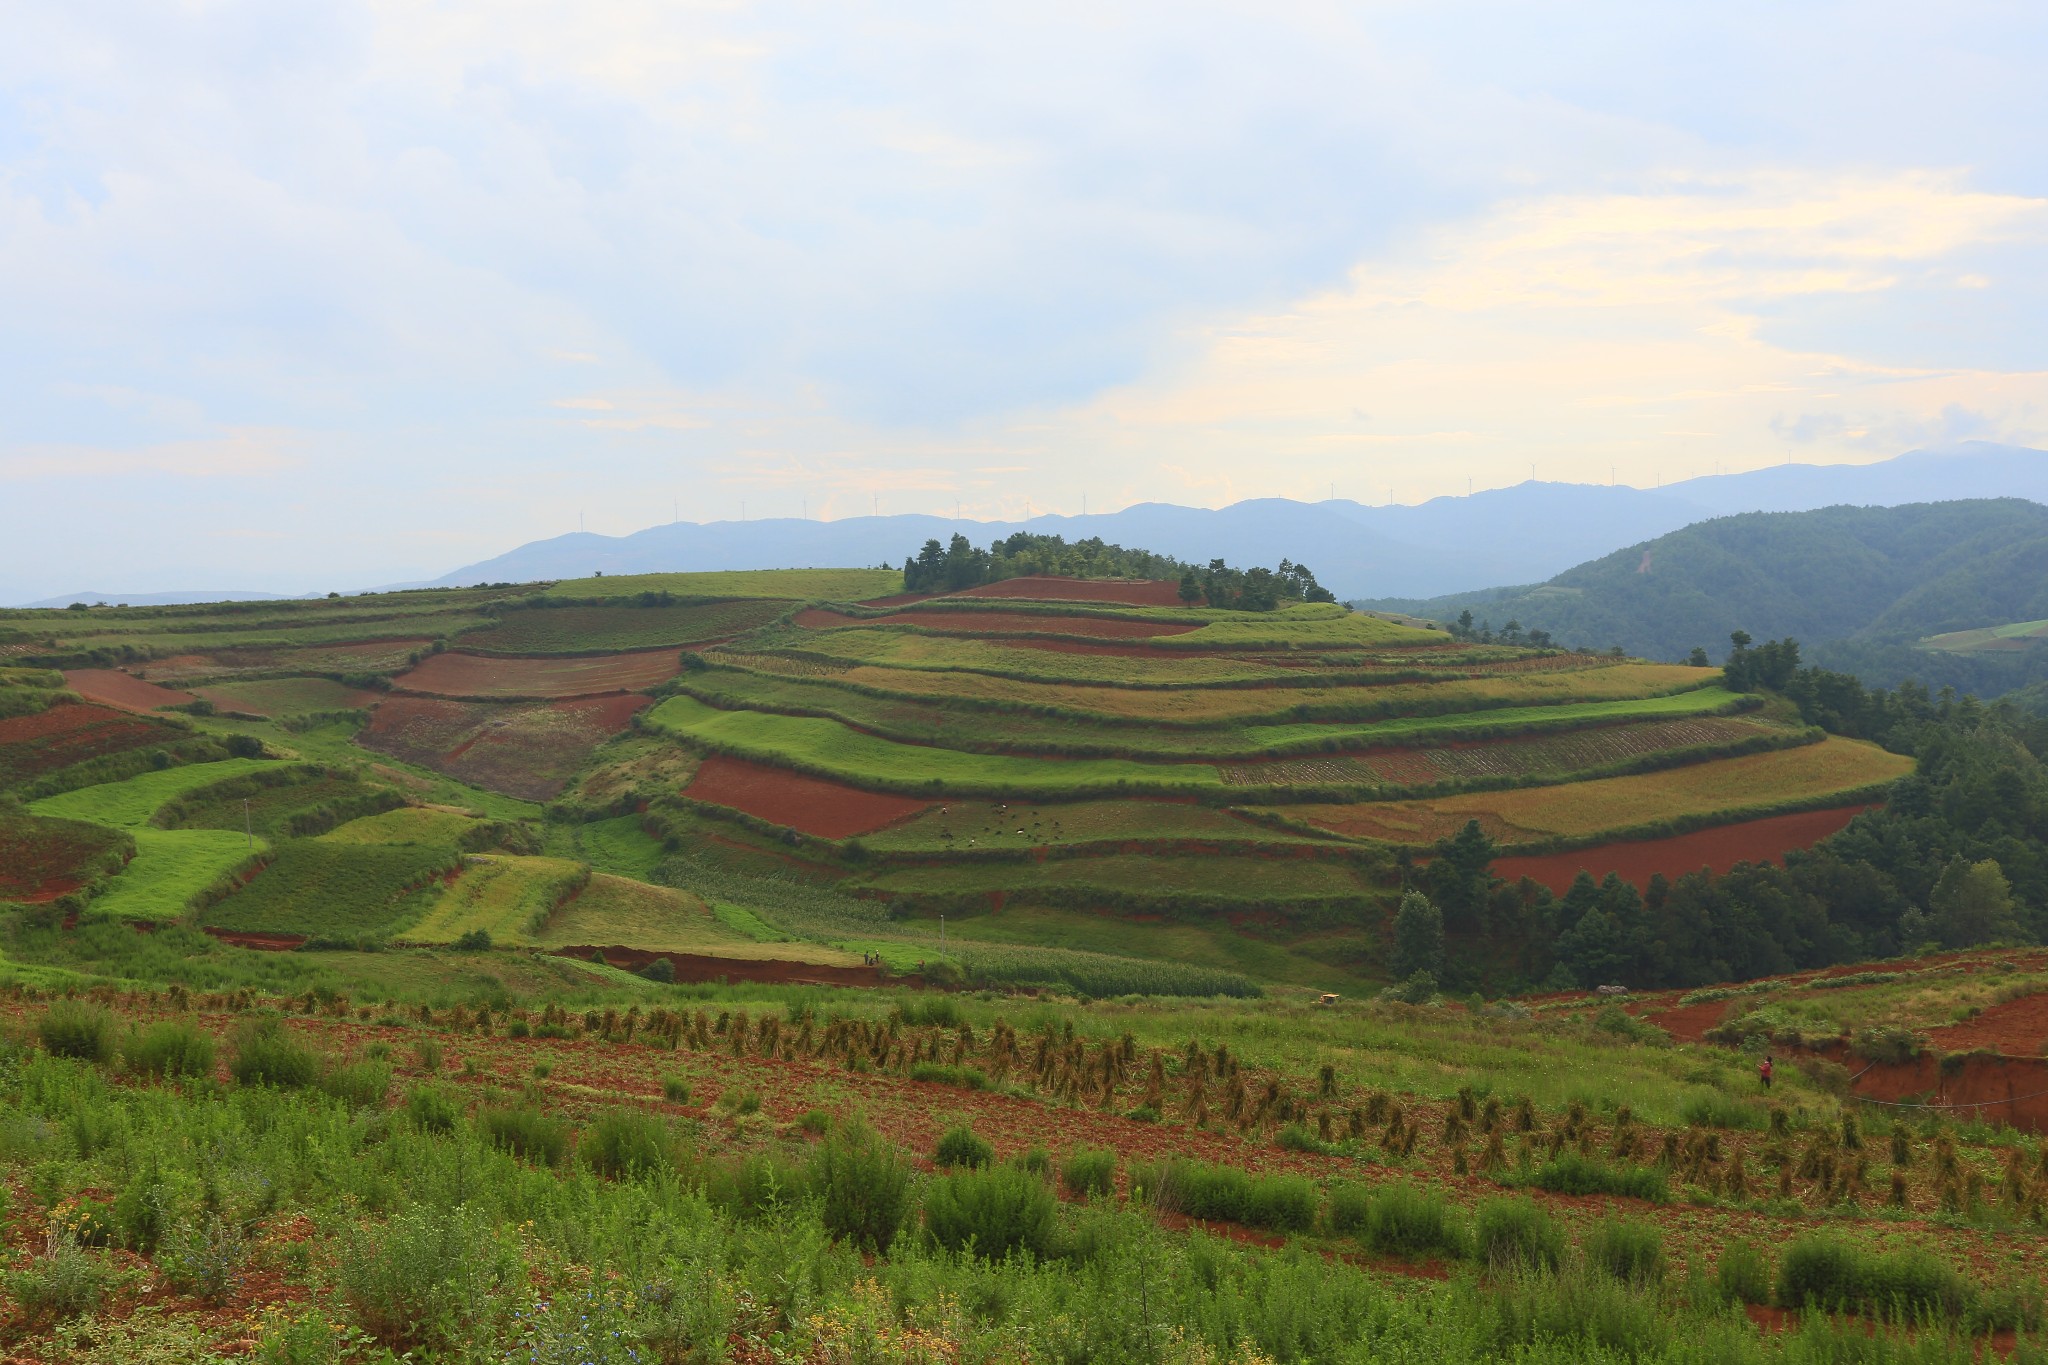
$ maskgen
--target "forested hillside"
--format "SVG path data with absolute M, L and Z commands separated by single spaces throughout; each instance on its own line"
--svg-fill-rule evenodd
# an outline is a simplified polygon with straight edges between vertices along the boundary
M 1746 629 L 1759 638 L 1789 636 L 1804 642 L 1810 657 L 1884 685 L 1909 676 L 1990 696 L 2048 676 L 2048 649 L 2015 647 L 2004 651 L 1953 653 L 1919 647 L 1925 637 L 2048 617 L 2048 508 L 2016 498 L 1916 504 L 1892 508 L 1837 507 L 1798 513 L 1755 513 L 1705 521 L 1574 568 L 1546 583 L 1429 599 L 1370 603 L 1454 624 L 1469 611 L 1473 634 L 1543 631 L 1562 643 L 1597 648 L 1613 646 L 1650 658 L 1685 659 L 1696 646 L 1718 663 L 1734 630 Z

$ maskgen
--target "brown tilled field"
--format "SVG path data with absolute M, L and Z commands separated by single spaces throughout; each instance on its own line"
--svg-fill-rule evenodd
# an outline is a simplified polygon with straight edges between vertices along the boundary
M 490 790 L 531 800 L 552 800 L 587 763 L 597 746 L 628 727 L 632 715 L 649 703 L 645 696 L 613 695 L 552 702 L 528 703 L 469 702 L 397 695 L 378 705 L 358 744 Z
M 161 708 L 189 703 L 195 699 L 192 693 L 167 688 L 134 677 L 126 671 L 113 669 L 81 669 L 64 671 L 67 687 L 89 700 L 143 714 Z
M 1845 828 L 1855 816 L 1874 807 L 1866 804 L 1740 822 L 1663 839 L 1615 842 L 1561 854 L 1502 857 L 1494 863 L 1494 874 L 1511 882 L 1527 877 L 1562 895 L 1582 869 L 1600 880 L 1611 872 L 1641 889 L 1655 873 L 1671 878 L 1708 868 L 1720 875 L 1742 862 L 1782 862 L 1786 851 L 1807 848 Z
M 684 794 L 694 799 L 728 807 L 817 837 L 837 839 L 869 833 L 924 811 L 930 803 L 921 800 L 866 791 L 835 782 L 726 756 L 712 755 L 705 758 Z
M 641 690 L 672 679 L 681 670 L 677 651 L 663 650 L 585 658 L 526 658 L 486 657 L 451 651 L 429 657 L 397 679 L 398 691 L 442 697 L 508 700 L 580 697 Z

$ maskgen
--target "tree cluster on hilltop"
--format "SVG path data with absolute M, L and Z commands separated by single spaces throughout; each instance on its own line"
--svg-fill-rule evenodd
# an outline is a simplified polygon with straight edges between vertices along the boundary
M 1234 569 L 1219 558 L 1202 568 L 1153 552 L 1107 543 L 1097 536 L 1068 544 L 1061 536 L 1018 532 L 981 549 L 957 532 L 946 545 L 933 538 L 902 566 L 906 592 L 952 592 L 1018 577 L 1037 576 L 1179 580 L 1181 601 L 1242 610 L 1271 610 L 1286 602 L 1327 602 L 1335 600 L 1307 567 L 1283 560 L 1277 568 Z
M 1642 891 L 1612 874 L 1599 883 L 1583 872 L 1562 897 L 1529 879 L 1510 884 L 1491 871 L 1500 850 L 1475 822 L 1434 848 L 1428 866 L 1410 868 L 1409 883 L 1438 910 L 1453 950 L 1441 957 L 1443 983 L 1462 989 L 1480 985 L 1687 987 L 1920 952 L 2003 942 L 2048 942 L 2048 722 L 2019 708 L 1906 683 L 1894 690 L 1867 689 L 1855 677 L 1800 664 L 1797 643 L 1786 639 L 1755 647 L 1740 631 L 1731 651 L 1730 684 L 1783 697 L 1807 722 L 1917 758 L 1917 770 L 1894 785 L 1887 801 L 1812 850 L 1787 854 L 1784 866 L 1745 863 L 1725 875 L 1654 876 Z M 1418 969 L 1418 953 L 1398 950 L 1398 974 Z M 1404 904 L 1411 941 L 1420 912 Z

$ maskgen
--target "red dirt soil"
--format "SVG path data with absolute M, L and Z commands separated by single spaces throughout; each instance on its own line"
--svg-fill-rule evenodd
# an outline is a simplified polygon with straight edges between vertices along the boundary
M 133 677 L 124 671 L 111 669 L 66 670 L 64 676 L 68 686 L 83 697 L 128 711 L 147 712 L 166 706 L 186 704 L 194 700 L 192 693 L 165 688 Z
M 1125 639 L 1184 634 L 1200 628 L 1197 624 L 1018 612 L 936 610 L 894 613 L 878 618 L 853 617 L 822 609 L 807 609 L 793 618 L 797 625 L 816 630 L 846 626 L 913 626 L 938 631 L 980 635 L 1022 633 L 1094 636 L 1109 639 Z
M 1048 576 L 1033 576 L 1010 579 L 949 595 L 955 597 L 996 597 L 1121 603 L 1138 606 L 1182 606 L 1177 583 L 1163 580 L 1136 580 L 1132 581 L 1086 580 Z
M 589 961 L 593 953 L 602 953 L 608 966 L 637 971 L 662 958 L 672 963 L 675 981 L 692 983 L 717 981 L 783 984 L 866 986 L 921 984 L 921 977 L 891 977 L 882 968 L 815 964 L 776 959 L 742 959 L 630 948 L 616 945 L 599 947 L 586 945 L 551 950 L 553 955 Z
M 1965 1052 L 1981 1049 L 1990 1049 L 2009 1056 L 2038 1057 L 2048 1050 L 2048 991 L 1991 1006 L 1971 1020 L 1930 1030 L 1929 1036 L 1934 1048 L 1944 1052 Z
M 203 931 L 207 934 L 226 944 L 263 951 L 294 951 L 307 941 L 307 935 L 245 931 L 235 931 L 206 926 Z
M 910 798 L 869 792 L 835 782 L 715 754 L 704 760 L 684 793 L 691 798 L 723 806 L 818 837 L 838 839 L 872 832 L 926 810 L 930 803 Z
M 1705 867 L 1720 875 L 1741 862 L 1781 862 L 1786 850 L 1806 848 L 1840 831 L 1857 815 L 1876 807 L 1868 804 L 1793 814 L 1731 824 L 1664 839 L 1616 842 L 1560 854 L 1500 858 L 1494 864 L 1495 874 L 1513 882 L 1525 876 L 1559 894 L 1564 894 L 1581 869 L 1601 880 L 1610 872 L 1642 889 L 1657 872 L 1671 879 Z
M 112 723 L 128 729 L 141 728 L 157 733 L 155 728 L 133 720 L 126 712 L 91 704 L 60 704 L 40 712 L 0 720 L 0 744 L 45 740 L 99 725 Z
M 483 657 L 452 651 L 429 657 L 398 678 L 396 691 L 426 695 L 485 698 L 567 698 L 636 691 L 667 681 L 681 670 L 678 650 L 665 649 L 585 658 L 564 657 L 544 658 Z

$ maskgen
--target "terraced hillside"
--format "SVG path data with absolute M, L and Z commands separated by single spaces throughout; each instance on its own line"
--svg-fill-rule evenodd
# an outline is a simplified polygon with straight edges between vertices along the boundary
M 1173 583 L 1021 578 L 943 596 L 903 595 L 895 574 L 867 570 L 675 575 L 208 607 L 0 613 L 0 646 L 20 667 L 19 714 L 0 720 L 0 779 L 28 800 L 6 837 L 40 851 L 16 898 L 82 897 L 129 920 L 193 922 L 252 943 L 490 943 L 641 955 L 655 951 L 957 974 L 992 983 L 1156 980 L 1190 990 L 1357 983 L 1386 975 L 1389 916 L 1413 868 L 1470 824 L 1560 892 L 1578 869 L 1636 880 L 1691 871 L 1705 831 L 1720 863 L 1768 859 L 1838 828 L 1912 768 L 1909 759 L 1802 724 L 1789 704 L 1727 689 L 1716 670 L 1456 640 L 1439 631 L 1317 602 L 1244 612 L 1187 605 Z

